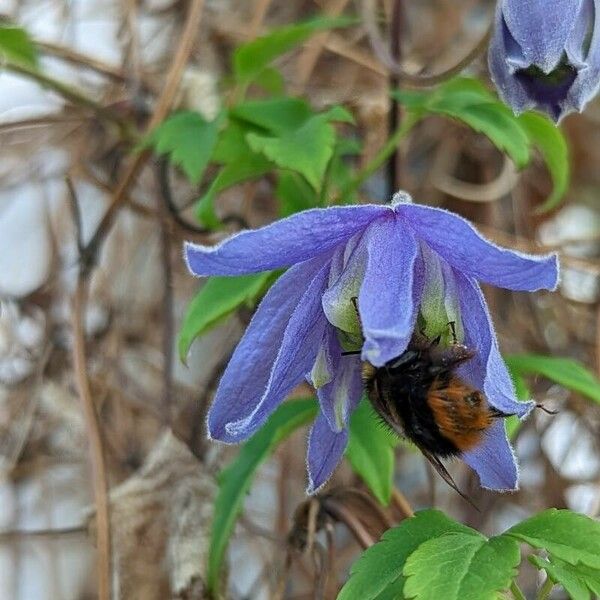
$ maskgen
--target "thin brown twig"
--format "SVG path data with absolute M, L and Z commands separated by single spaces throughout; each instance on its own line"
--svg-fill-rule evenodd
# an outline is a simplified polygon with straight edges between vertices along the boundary
M 365 549 L 373 545 L 375 541 L 360 521 L 356 517 L 353 513 L 340 503 L 329 498 L 323 499 L 323 506 L 330 515 L 337 520 L 345 524 L 351 532 L 359 544 Z
M 404 495 L 401 491 L 394 487 L 392 491 L 392 500 L 395 506 L 402 514 L 405 518 L 409 518 L 414 516 L 414 512 L 410 504 Z
M 9 543 L 20 540 L 24 538 L 49 538 L 66 536 L 71 535 L 77 535 L 86 534 L 88 530 L 86 524 L 76 525 L 76 526 L 61 528 L 34 530 L 20 530 L 0 531 L 0 543 Z
M 110 584 L 111 580 L 111 538 L 107 474 L 102 439 L 98 417 L 92 396 L 86 369 L 85 335 L 84 328 L 84 312 L 86 304 L 88 287 L 84 271 L 81 270 L 73 299 L 72 317 L 73 339 L 73 356 L 75 379 L 82 406 L 86 428 L 90 446 L 90 455 L 97 520 L 97 556 L 98 596 L 99 600 L 110 600 L 111 596 Z
M 361 8 L 362 18 L 370 40 L 373 50 L 382 63 L 397 77 L 400 82 L 417 87 L 427 87 L 435 85 L 447 80 L 461 72 L 475 60 L 487 47 L 493 27 L 493 22 L 488 28 L 485 33 L 469 53 L 453 66 L 439 73 L 431 75 L 418 75 L 408 73 L 392 56 L 382 38 L 377 25 L 375 14 L 375 0 L 361 0 Z
M 180 82 L 186 65 L 192 50 L 193 44 L 197 33 L 204 4 L 204 0 L 192 0 L 190 5 L 181 39 L 165 81 L 162 94 L 158 99 L 152 116 L 147 127 L 148 132 L 153 129 L 164 120 L 171 108 L 178 92 Z M 130 188 L 151 154 L 149 150 L 138 153 L 127 165 L 126 169 L 115 190 L 111 202 L 96 231 L 86 248 L 84 263 L 92 263 L 104 238 L 111 227 L 118 212 L 127 199 Z

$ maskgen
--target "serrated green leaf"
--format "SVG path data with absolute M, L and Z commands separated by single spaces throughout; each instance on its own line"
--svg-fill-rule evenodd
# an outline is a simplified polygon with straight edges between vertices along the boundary
M 273 277 L 272 271 L 235 277 L 211 277 L 201 288 L 188 307 L 181 326 L 178 339 L 178 346 L 180 358 L 185 363 L 191 344 L 195 338 L 205 333 L 220 322 L 242 304 L 255 301 Z
M 595 598 L 600 597 L 600 570 L 591 568 L 584 565 L 572 565 L 558 559 L 553 558 L 549 561 L 534 555 L 529 557 L 530 562 L 535 565 L 538 569 L 543 569 L 554 583 L 562 586 L 567 592 L 572 600 L 590 600 L 592 592 Z
M 320 17 L 308 21 L 279 28 L 262 37 L 256 39 L 237 48 L 233 56 L 233 70 L 235 78 L 242 84 L 247 84 L 251 81 L 268 66 L 271 61 L 302 43 L 314 34 L 322 30 L 345 27 L 355 23 L 355 19 L 344 17 L 333 18 L 329 17 Z
M 600 523 L 586 516 L 567 510 L 548 509 L 514 526 L 502 535 L 511 536 L 536 548 L 544 549 L 554 557 L 573 565 L 580 563 L 596 569 L 600 569 Z
M 342 589 L 337 600 L 373 600 L 385 591 L 388 586 L 396 582 L 400 586 L 399 578 L 403 578 L 402 573 L 406 560 L 422 543 L 449 533 L 460 533 L 482 537 L 478 532 L 453 520 L 436 510 L 418 511 L 414 517 L 404 520 L 399 526 L 385 532 L 379 542 L 365 551 L 352 567 L 349 579 Z
M 298 212 L 319 206 L 319 198 L 311 186 L 299 175 L 290 171 L 282 171 L 278 173 L 278 179 L 275 193 L 280 203 L 282 218 Z
M 38 64 L 38 50 L 27 32 L 23 28 L 8 24 L 4 24 L 0 23 L 0 56 L 4 56 L 5 59 L 14 63 L 30 67 L 36 68 Z
M 577 361 L 572 359 L 539 355 L 520 354 L 522 355 L 510 355 L 504 358 L 511 372 L 522 375 L 539 374 L 567 388 L 583 395 L 597 403 L 600 403 L 600 382 L 594 374 Z
M 519 116 L 519 122 L 526 132 L 532 144 L 539 150 L 550 173 L 553 183 L 552 193 L 537 211 L 544 212 L 555 208 L 563 198 L 569 186 L 570 178 L 569 150 L 566 140 L 561 131 L 549 118 L 538 113 L 528 112 Z
M 280 135 L 297 129 L 303 125 L 309 118 L 315 114 L 307 102 L 298 98 L 286 97 L 284 98 L 248 101 L 238 105 L 230 110 L 230 115 L 241 121 L 263 129 L 272 134 Z
M 346 451 L 346 455 L 354 471 L 359 475 L 382 505 L 388 505 L 390 501 L 393 487 L 394 455 L 395 439 L 383 425 L 371 407 L 368 401 L 363 400 L 353 414 L 351 418 L 349 443 Z
M 498 592 L 507 589 L 517 573 L 517 567 L 520 561 L 519 547 L 516 541 L 501 537 L 488 539 L 464 533 L 449 533 L 440 537 L 426 541 L 408 557 L 403 571 L 406 578 L 404 593 L 407 598 L 421 600 L 495 600 Z
M 219 491 L 215 503 L 215 509 L 211 531 L 207 576 L 207 584 L 214 597 L 218 597 L 221 569 L 228 543 L 238 516 L 242 510 L 245 497 L 252 484 L 255 473 L 258 468 L 281 442 L 297 429 L 312 420 L 316 415 L 318 408 L 315 399 L 287 401 L 275 411 L 264 426 L 245 444 L 241 447 L 237 457 L 219 476 Z
M 317 115 L 307 120 L 302 126 L 292 132 L 285 132 L 279 137 L 265 136 L 252 133 L 247 135 L 248 144 L 254 152 L 260 152 L 268 159 L 282 168 L 295 171 L 303 175 L 311 186 L 318 192 L 321 188 L 327 166 L 332 157 L 335 143 L 335 131 L 333 127 L 327 120 L 326 115 Z
M 200 181 L 216 145 L 221 119 L 217 118 L 213 121 L 206 121 L 198 112 L 186 111 L 173 114 L 150 132 L 142 143 L 142 147 L 153 146 L 158 155 L 167 154 L 171 163 L 181 168 L 191 182 L 196 184 Z

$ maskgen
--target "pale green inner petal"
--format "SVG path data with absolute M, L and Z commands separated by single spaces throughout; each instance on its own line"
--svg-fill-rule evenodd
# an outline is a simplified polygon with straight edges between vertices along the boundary
M 340 431 L 345 428 L 346 424 L 347 408 L 348 401 L 350 394 L 350 387 L 352 376 L 351 369 L 342 369 L 341 373 L 334 384 L 335 388 L 333 394 L 335 419 L 336 421 L 336 428 Z
M 361 334 L 360 322 L 351 298 L 358 297 L 366 267 L 366 248 L 359 245 L 359 239 L 355 236 L 348 243 L 344 251 L 344 268 L 340 276 L 329 287 L 325 292 L 322 299 L 323 309 L 329 322 L 337 328 L 345 332 L 357 335 Z
M 453 340 L 449 322 L 454 322 L 457 339 L 460 343 L 464 338 L 464 332 L 460 315 L 459 302 L 454 275 L 451 270 L 440 257 L 431 250 L 425 243 L 421 243 L 421 250 L 424 266 L 424 286 L 420 310 L 420 319 L 425 335 L 431 339 L 441 336 L 442 344 L 449 345 Z
M 333 378 L 333 374 L 329 368 L 328 353 L 326 343 L 322 343 L 320 347 L 310 375 L 313 386 L 317 389 L 331 382 Z

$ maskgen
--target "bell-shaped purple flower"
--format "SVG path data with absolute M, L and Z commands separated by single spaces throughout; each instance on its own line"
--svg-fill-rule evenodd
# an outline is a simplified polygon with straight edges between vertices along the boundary
M 495 28 L 489 51 L 489 66 L 492 78 L 503 100 L 518 113 L 534 108 L 545 112 L 556 121 L 573 111 L 582 111 L 586 103 L 596 95 L 600 87 L 600 0 L 498 0 Z
M 308 448 L 309 493 L 316 491 L 326 482 L 341 459 L 348 441 L 348 420 L 362 397 L 361 359 L 379 367 L 404 353 L 419 322 L 430 336 L 446 332 L 448 321 L 455 321 L 458 339 L 477 353 L 461 367 L 460 377 L 485 395 L 491 405 L 504 413 L 526 416 L 532 404 L 517 402 L 511 380 L 501 356 L 487 306 L 478 282 L 513 290 L 532 291 L 557 287 L 558 269 L 556 256 L 533 257 L 496 246 L 483 238 L 467 221 L 449 211 L 413 204 L 406 194 L 397 194 L 392 205 L 366 205 L 307 210 L 256 230 L 241 231 L 213 248 L 186 243 L 185 254 L 189 270 L 197 276 L 222 275 L 232 276 L 289 267 L 264 297 L 224 372 L 208 417 L 209 437 L 228 443 L 242 442 L 256 431 L 294 388 L 307 377 L 317 390 L 321 410 L 310 433 Z M 483 486 L 501 490 L 517 487 L 517 469 L 501 418 L 477 448 L 461 456 L 478 474 Z M 343 350 L 362 349 L 362 356 L 342 355 Z M 360 324 L 352 299 L 358 298 Z

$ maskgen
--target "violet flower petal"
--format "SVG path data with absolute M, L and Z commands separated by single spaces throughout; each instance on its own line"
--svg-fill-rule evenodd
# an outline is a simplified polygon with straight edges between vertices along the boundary
M 516 400 L 516 393 L 512 381 L 500 352 L 492 323 L 484 296 L 478 284 L 461 273 L 454 271 L 461 310 L 461 317 L 465 334 L 464 344 L 471 348 L 476 349 L 477 353 L 474 357 L 459 368 L 459 373 L 475 388 L 482 391 L 490 404 L 499 410 L 507 414 L 515 414 L 521 417 L 526 416 L 535 405 L 531 402 L 520 402 Z
M 325 416 L 321 412 L 317 417 L 309 434 L 307 456 L 307 468 L 309 480 L 307 490 L 307 494 L 311 495 L 315 493 L 327 482 L 338 465 L 348 444 L 348 432 L 347 428 L 336 434 L 332 431 Z
M 505 22 L 512 36 L 520 46 L 527 61 L 531 64 L 536 65 L 546 73 L 552 71 L 561 60 L 565 47 L 574 27 L 581 0 L 500 0 L 500 5 Z
M 327 322 L 321 306 L 320 299 L 326 284 L 329 270 L 328 261 L 316 274 L 305 290 L 290 318 L 279 346 L 279 350 L 272 367 L 266 387 L 260 396 L 253 401 L 254 408 L 249 415 L 225 426 L 227 433 L 240 439 L 248 437 L 262 425 L 273 411 L 298 384 L 304 379 L 314 364 Z M 240 397 L 234 397 L 233 401 L 238 402 Z
M 518 472 L 516 460 L 505 430 L 505 424 L 503 420 L 497 420 L 487 432 L 483 442 L 472 450 L 463 454 L 461 458 L 478 474 L 482 487 L 497 491 L 513 491 L 518 489 Z
M 294 312 L 298 309 L 307 289 L 327 262 L 326 258 L 319 258 L 293 266 L 277 280 L 261 302 L 244 335 L 235 350 L 225 370 L 208 414 L 208 433 L 211 438 L 228 443 L 237 443 L 251 434 L 246 432 L 231 433 L 226 426 L 246 418 L 253 413 L 269 389 L 271 375 L 278 357 L 285 333 Z M 278 397 L 270 397 L 272 411 L 283 399 L 287 390 L 291 390 L 295 384 L 293 380 L 278 382 L 279 387 Z M 302 310 L 313 308 L 314 301 L 310 299 L 310 307 L 304 306 Z M 306 322 L 306 331 L 312 324 Z
M 390 213 L 390 207 L 380 205 L 360 205 L 306 210 L 258 229 L 242 231 L 213 246 L 205 246 L 186 242 L 184 252 L 188 268 L 195 276 L 222 275 L 238 275 L 263 271 L 290 266 L 296 263 L 304 261 L 329 250 L 348 240 L 355 233 L 362 230 L 374 219 Z
M 419 252 L 418 246 L 413 234 L 397 214 L 391 218 L 381 219 L 371 224 L 365 234 L 365 241 L 368 255 L 366 269 L 359 295 L 359 304 L 363 333 L 365 340 L 362 352 L 363 359 L 376 366 L 382 366 L 387 362 L 398 356 L 405 350 L 412 335 L 417 316 L 419 300 L 415 291 L 415 268 Z
M 526 254 L 497 246 L 484 238 L 468 221 L 457 215 L 442 209 L 412 204 L 401 204 L 396 207 L 396 211 L 404 215 L 416 233 L 416 237 L 422 239 L 454 268 L 480 281 L 499 287 L 517 291 L 536 291 L 542 289 L 555 290 L 558 283 L 558 260 L 556 254 L 540 256 Z

